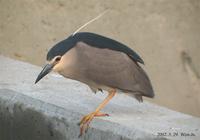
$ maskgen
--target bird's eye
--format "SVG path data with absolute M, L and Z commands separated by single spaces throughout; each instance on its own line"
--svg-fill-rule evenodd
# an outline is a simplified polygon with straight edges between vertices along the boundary
M 60 61 L 61 57 L 57 57 L 55 60 L 56 62 Z

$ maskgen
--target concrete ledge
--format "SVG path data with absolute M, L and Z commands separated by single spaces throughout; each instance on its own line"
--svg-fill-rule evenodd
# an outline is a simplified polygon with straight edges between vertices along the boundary
M 0 140 L 42 140 L 46 139 L 67 140 L 78 140 L 79 128 L 77 124 L 82 116 L 94 110 L 99 103 L 104 99 L 106 95 L 101 93 L 93 94 L 84 84 L 71 80 L 67 80 L 55 74 L 51 74 L 43 80 L 38 85 L 34 85 L 34 81 L 41 68 L 25 63 L 13 60 L 0 56 L 0 127 Z M 147 102 L 139 103 L 134 99 L 119 93 L 105 108 L 103 111 L 110 114 L 110 117 L 96 118 L 92 123 L 88 133 L 81 138 L 87 140 L 125 140 L 166 139 L 193 139 L 200 140 L 200 119 L 195 117 L 170 110 Z M 169 136 L 170 134 L 175 136 Z

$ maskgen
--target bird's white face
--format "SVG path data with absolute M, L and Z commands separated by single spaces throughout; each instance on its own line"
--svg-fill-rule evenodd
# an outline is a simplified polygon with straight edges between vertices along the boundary
M 49 61 L 47 61 L 47 63 L 41 72 L 38 76 L 35 83 L 36 83 L 46 75 L 50 72 L 52 71 L 57 72 L 62 75 L 66 75 L 64 76 L 71 74 L 73 71 L 74 66 L 75 68 L 76 62 L 76 51 L 73 49 L 72 49 L 66 53 L 62 56 L 59 55 L 54 57 L 54 58 Z
M 59 72 L 61 70 L 62 66 L 62 56 L 56 56 L 49 62 L 48 63 L 52 65 L 53 65 L 52 71 L 53 70 L 55 72 Z
M 53 65 L 52 71 L 53 70 L 55 72 L 57 72 L 61 74 L 62 75 L 63 73 L 67 74 L 72 72 L 74 67 L 75 67 L 77 63 L 76 62 L 77 54 L 74 48 L 73 48 L 70 50 L 62 56 L 55 56 L 49 63 Z

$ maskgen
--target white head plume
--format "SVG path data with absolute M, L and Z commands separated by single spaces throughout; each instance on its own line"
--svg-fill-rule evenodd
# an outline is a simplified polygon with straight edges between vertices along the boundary
M 105 14 L 108 10 L 106 10 L 100 14 L 96 17 L 92 19 L 83 25 L 75 31 L 72 35 L 73 36 L 82 29 L 94 21 L 98 19 Z

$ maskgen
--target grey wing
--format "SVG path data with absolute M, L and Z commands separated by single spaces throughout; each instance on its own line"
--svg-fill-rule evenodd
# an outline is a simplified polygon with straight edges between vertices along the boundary
M 103 49 L 95 47 L 92 47 L 82 42 L 78 42 L 75 48 L 76 48 L 77 52 L 77 56 L 79 63 L 79 68 L 84 76 L 83 77 L 83 81 L 87 84 L 94 83 L 99 86 L 98 88 L 107 86 L 108 87 L 119 89 L 125 92 L 135 95 L 135 94 L 139 94 L 143 96 L 152 97 L 154 95 L 152 87 L 150 81 L 148 77 L 142 68 L 127 55 L 125 53 L 108 49 Z

